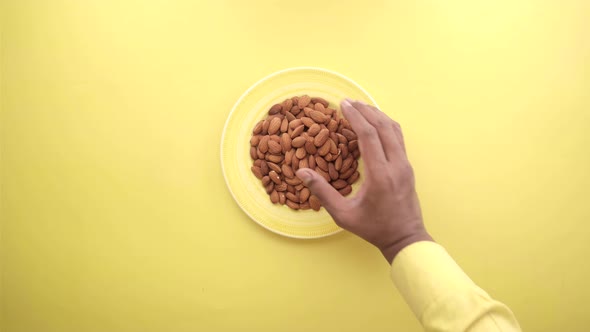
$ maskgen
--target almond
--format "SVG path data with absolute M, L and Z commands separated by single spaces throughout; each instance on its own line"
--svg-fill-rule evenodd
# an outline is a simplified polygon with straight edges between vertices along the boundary
M 325 106 L 322 104 L 318 102 L 316 102 L 314 106 L 314 109 L 323 113 L 325 112 Z
M 279 202 L 279 195 L 277 191 L 275 190 L 273 190 L 270 195 L 270 199 L 273 204 L 275 204 Z
M 305 95 L 298 97 L 298 101 L 297 104 L 300 109 L 302 109 L 308 105 L 311 101 L 311 100 L 310 96 L 306 95 Z
M 260 166 L 261 172 L 265 177 L 269 172 L 269 166 L 266 161 L 262 160 L 260 160 Z
M 268 133 L 269 135 L 273 135 L 277 133 L 279 130 L 281 125 L 281 121 L 278 117 L 274 117 L 270 122 L 268 129 Z
M 342 166 L 343 161 L 343 157 L 341 155 L 335 160 L 334 164 L 337 171 L 340 171 Z
M 338 139 L 338 143 L 341 144 L 348 144 L 348 139 L 347 141 L 346 137 L 339 133 L 336 134 L 336 135 Z
M 273 140 L 270 140 L 268 143 L 268 151 L 272 154 L 280 154 L 282 151 L 282 149 L 281 145 Z
M 315 159 L 317 166 L 323 170 L 327 172 L 328 170 L 328 165 L 326 161 L 320 156 L 316 156 Z
M 338 190 L 339 191 L 341 195 L 345 196 L 349 195 L 352 191 L 352 187 L 349 185 L 348 185 L 342 189 Z
M 278 175 L 274 170 L 269 172 L 269 176 L 272 182 L 274 182 L 276 184 L 280 184 L 281 182 L 279 175 Z
M 361 158 L 360 157 L 360 150 L 356 149 L 358 150 L 355 150 L 352 154 L 355 159 Z
M 334 120 L 330 120 L 327 126 L 327 129 L 331 132 L 336 132 L 338 128 L 338 123 Z
M 268 118 L 264 120 L 262 124 L 262 132 L 260 132 L 264 135 L 268 134 L 268 129 L 270 124 L 270 120 Z
M 296 120 L 295 116 L 290 112 L 287 112 L 285 116 L 286 119 L 290 122 L 294 121 L 295 120 Z
M 301 188 L 300 195 L 299 194 L 300 201 L 298 202 L 302 203 L 306 202 L 309 198 L 311 194 L 309 189 L 307 188 L 303 188 L 302 190 Z
M 360 176 L 360 173 L 357 171 L 355 171 L 347 180 L 348 183 L 351 184 L 352 184 L 357 181 Z
M 312 207 L 311 206 L 309 202 L 303 202 L 305 203 L 300 203 L 300 209 L 303 210 L 308 210 Z
M 320 103 L 325 107 L 327 107 L 329 106 L 329 102 L 323 98 L 319 97 L 314 97 L 310 100 L 315 104 Z
M 304 129 L 304 125 L 301 125 L 299 126 L 293 130 L 292 135 L 291 133 L 291 138 L 294 138 L 298 136 L 302 133 L 303 133 Z
M 309 107 L 305 107 L 303 110 L 306 117 L 310 117 L 311 113 L 311 112 L 315 112 L 315 110 L 314 109 Z
M 317 165 L 316 164 L 315 157 L 313 155 L 309 155 L 308 160 L 308 165 L 310 169 L 315 169 Z
M 262 134 L 261 133 L 262 131 L 262 127 L 264 120 L 260 120 L 256 125 L 253 130 L 253 134 L 256 135 Z
M 291 148 L 291 141 L 292 141 L 289 135 L 290 134 L 284 133 L 281 136 L 281 144 L 282 152 L 285 153 Z
M 299 168 L 309 168 L 308 160 L 309 159 L 305 157 L 302 159 L 300 159 L 299 164 Z
M 340 173 L 339 178 L 345 180 L 346 180 L 352 176 L 354 174 L 355 170 L 354 168 L 350 167 L 345 171 Z
M 282 109 L 283 109 L 287 112 L 291 110 L 293 106 L 293 101 L 291 99 L 287 99 L 283 101 L 282 105 Z
M 315 124 L 314 120 L 310 119 L 312 118 L 306 117 L 302 117 L 301 120 L 305 126 L 309 128 L 310 127 L 314 124 Z
M 285 204 L 286 202 L 286 196 L 284 192 L 279 192 L 279 203 L 281 204 Z
M 299 202 L 299 198 L 298 195 L 294 194 L 290 192 L 287 192 L 286 195 L 287 199 L 288 199 L 295 202 Z
M 293 178 L 295 175 L 291 167 L 285 164 L 283 164 L 281 168 L 282 170 L 283 175 L 287 178 Z
M 352 156 L 348 156 L 345 160 L 344 158 L 340 171 L 340 173 L 343 173 L 349 170 L 352 165 L 354 159 Z
M 301 209 L 299 204 L 292 201 L 288 199 L 286 201 L 286 205 L 292 209 L 297 210 Z
M 276 104 L 272 106 L 268 112 L 269 115 L 273 115 L 281 112 L 282 108 L 283 108 L 281 104 Z
M 327 129 L 323 129 L 315 136 L 314 140 L 314 144 L 316 147 L 320 147 L 323 146 L 328 139 L 329 137 L 329 130 Z
M 283 161 L 284 160 L 284 156 L 282 155 L 275 155 L 269 154 L 264 158 L 268 161 L 270 161 L 275 163 L 279 163 Z
M 307 140 L 303 137 L 300 136 L 295 138 L 291 141 L 291 146 L 295 148 L 299 148 L 304 146 Z
M 295 194 L 296 192 L 295 187 L 293 185 L 289 185 L 288 183 L 287 187 L 287 191 L 292 193 Z
M 288 153 L 285 153 L 285 164 L 290 165 L 292 161 L 292 159 L 295 153 L 295 150 L 293 149 L 290 150 L 286 152 Z
M 281 171 L 281 167 L 276 164 L 272 162 L 267 162 L 267 163 L 269 170 L 270 172 L 270 170 L 274 171 L 278 174 L 279 174 L 283 171 Z
M 348 129 L 344 128 L 342 130 L 342 135 L 346 137 L 349 140 L 347 141 L 357 140 L 357 135 L 352 131 Z
M 298 177 L 294 177 L 292 178 L 285 178 L 285 182 L 288 184 L 295 186 L 302 183 L 301 179 L 297 178 Z
M 272 182 L 270 182 L 265 188 L 266 193 L 269 194 L 274 190 L 274 183 Z
M 348 182 L 344 180 L 340 179 L 337 179 L 331 183 L 334 188 L 338 190 L 343 188 L 347 186 L 348 184 Z
M 263 175 L 260 167 L 256 166 L 252 166 L 251 169 L 252 172 L 258 179 L 262 179 L 263 177 Z
M 349 154 L 348 148 L 346 144 L 339 144 L 340 155 L 341 155 L 343 159 L 347 158 Z
M 353 152 L 357 150 L 358 148 L 358 141 L 356 140 L 351 140 L 353 141 L 349 141 L 348 146 L 349 152 Z
M 321 207 L 321 205 L 320 201 L 318 197 L 314 195 L 311 195 L 309 198 L 309 203 L 311 208 L 316 211 L 319 211 Z
M 330 146 L 330 150 L 329 152 L 333 155 L 338 155 L 338 149 L 336 144 L 333 139 L 329 139 Z
M 321 168 L 317 167 L 316 167 L 315 171 L 323 177 L 327 182 L 331 181 L 331 179 L 328 173 L 328 172 L 322 170 Z
M 315 145 L 313 140 L 312 139 L 308 139 L 305 144 L 305 147 L 306 151 L 309 155 L 313 155 L 317 152 L 317 148 Z
M 261 138 L 261 139 L 258 146 L 258 150 L 263 153 L 266 153 L 268 150 L 268 144 L 270 137 L 266 135 Z
M 287 184 L 285 182 L 281 182 L 279 185 L 275 185 L 275 188 L 274 189 L 279 192 L 283 192 L 287 190 Z
M 314 137 L 319 133 L 321 129 L 320 125 L 316 124 L 313 124 L 308 130 L 307 132 L 309 136 Z M 254 136 L 252 137 L 256 137 L 258 136 Z
M 297 105 L 296 105 L 292 107 L 290 113 L 291 113 L 296 116 L 300 114 L 303 114 Z
M 317 123 L 322 123 L 326 122 L 327 118 L 327 116 L 321 112 L 313 110 L 315 111 L 313 111 L 308 112 L 310 113 L 309 115 L 313 121 L 314 120 Z
M 286 118 L 284 118 L 281 123 L 280 130 L 281 133 L 284 133 L 288 131 L 289 120 Z
M 337 180 L 340 174 L 339 173 L 335 168 L 334 163 L 329 163 L 328 166 L 328 172 L 330 176 L 331 180 Z
M 269 176 L 267 176 L 269 175 L 265 176 L 262 178 L 262 182 L 263 186 L 267 186 L 271 181 Z
M 319 148 L 317 153 L 321 156 L 325 156 L 329 153 L 330 149 L 330 143 L 327 139 L 324 144 Z
M 298 127 L 303 124 L 301 119 L 296 119 L 294 120 L 289 123 L 289 127 L 292 129 L 294 129 Z
M 296 151 L 295 156 L 300 160 L 306 157 L 307 153 L 306 154 L 306 149 L 303 147 L 298 147 Z M 301 165 L 300 166 L 301 168 Z
M 258 159 L 257 152 L 257 148 L 255 147 L 251 147 L 250 150 L 250 155 L 253 160 L 254 160 Z
M 253 135 L 250 140 L 250 144 L 252 147 L 256 147 L 259 144 L 261 137 L 260 135 Z

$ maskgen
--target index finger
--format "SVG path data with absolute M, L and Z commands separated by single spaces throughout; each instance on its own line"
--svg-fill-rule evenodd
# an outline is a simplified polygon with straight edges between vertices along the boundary
M 381 168 L 387 161 L 383 148 L 382 142 L 381 142 L 376 128 L 370 124 L 367 120 L 351 103 L 346 100 L 341 102 L 342 113 L 349 121 L 358 138 L 359 147 L 366 165 L 371 173 Z

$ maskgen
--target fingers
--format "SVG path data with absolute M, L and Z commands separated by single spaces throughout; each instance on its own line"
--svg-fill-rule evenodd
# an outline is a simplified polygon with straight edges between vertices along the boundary
M 340 213 L 341 209 L 346 206 L 346 201 L 344 197 L 323 178 L 322 176 L 308 168 L 297 169 L 296 176 L 302 180 L 305 186 L 307 186 L 313 195 L 317 196 L 322 204 L 334 219 L 335 221 L 339 222 Z
M 357 109 L 346 100 L 341 102 L 341 108 L 344 116 L 348 119 L 351 125 L 358 137 L 359 146 L 367 167 L 372 173 L 378 170 L 383 164 L 388 163 L 377 131 Z
M 362 102 L 356 101 L 351 101 L 351 103 L 377 131 L 387 160 L 391 161 L 396 159 L 399 155 L 401 149 L 403 152 L 399 138 L 394 129 L 393 125 L 394 121 L 385 114 L 373 106 L 368 105 Z

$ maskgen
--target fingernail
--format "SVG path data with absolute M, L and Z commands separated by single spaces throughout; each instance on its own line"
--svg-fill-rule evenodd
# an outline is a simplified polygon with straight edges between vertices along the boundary
M 296 175 L 296 176 L 302 180 L 305 186 L 306 186 L 311 182 L 312 176 L 312 175 L 309 169 L 304 169 L 306 168 L 297 170 Z

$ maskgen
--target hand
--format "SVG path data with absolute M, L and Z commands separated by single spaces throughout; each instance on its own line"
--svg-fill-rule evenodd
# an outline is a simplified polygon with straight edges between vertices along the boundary
M 390 264 L 398 252 L 411 243 L 426 240 L 432 241 L 423 224 L 419 202 L 415 189 L 413 170 L 407 158 L 404 142 L 400 126 L 377 108 L 357 101 L 344 100 L 341 104 L 342 113 L 349 121 L 358 136 L 359 146 L 365 166 L 365 181 L 355 197 L 348 199 L 339 194 L 321 175 L 309 169 L 298 169 L 297 175 L 324 206 L 339 226 L 359 236 L 376 246 Z

